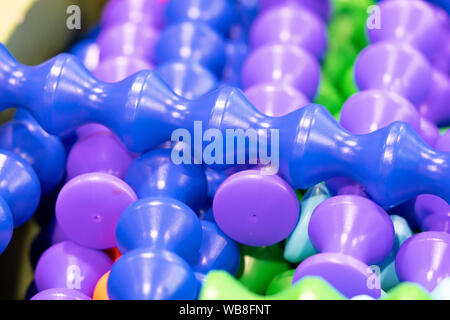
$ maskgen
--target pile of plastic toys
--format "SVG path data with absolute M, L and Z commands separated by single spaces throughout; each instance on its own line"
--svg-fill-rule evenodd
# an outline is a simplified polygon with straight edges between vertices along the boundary
M 31 249 L 30 258 L 35 271 L 27 300 L 290 299 L 450 299 L 450 131 L 446 131 L 450 121 L 450 32 L 449 1 L 409 0 L 263 0 L 109 0 L 97 27 L 69 50 L 37 66 L 23 66 L 0 43 L 0 101 L 3 108 L 18 108 L 13 119 L 0 126 L 0 254 L 7 248 L 15 228 L 34 218 L 42 228 Z

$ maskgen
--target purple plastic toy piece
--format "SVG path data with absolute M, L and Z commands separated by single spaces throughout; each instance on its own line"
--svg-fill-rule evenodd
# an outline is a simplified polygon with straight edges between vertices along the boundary
M 370 286 L 371 280 L 374 274 L 369 265 L 382 261 L 391 251 L 394 241 L 394 230 L 392 222 L 387 213 L 373 201 L 363 197 L 352 195 L 331 197 L 319 204 L 312 214 L 308 230 L 311 242 L 317 251 L 322 252 L 306 259 L 298 266 L 294 274 L 293 283 L 306 276 L 321 276 L 348 298 L 362 294 L 366 294 L 375 298 L 380 297 L 381 293 L 379 286 Z
M 273 7 L 262 13 L 255 19 L 250 32 L 250 45 L 255 48 L 270 44 L 291 44 L 303 48 L 318 59 L 322 57 L 327 47 L 327 32 L 325 23 L 314 14 L 300 6 L 290 4 Z
M 108 2 L 103 12 L 101 24 L 104 28 L 123 23 L 130 22 L 140 25 L 152 26 L 158 29 L 163 27 L 165 20 L 165 15 L 166 1 L 131 0 L 113 0 Z
M 288 183 L 276 175 L 263 175 L 259 170 L 247 170 L 235 174 L 226 179 L 216 192 L 213 203 L 213 209 L 215 221 L 224 233 L 237 242 L 252 246 L 265 246 L 274 244 L 287 238 L 297 223 L 299 214 L 299 203 L 295 193 Z
M 408 44 L 416 48 L 430 58 L 440 49 L 443 43 L 444 33 L 441 22 L 432 6 L 425 1 L 416 1 L 399 0 L 395 1 L 382 1 L 379 6 L 382 19 L 382 28 L 376 28 L 368 29 L 368 36 L 372 43 L 383 41 L 387 41 Z
M 398 252 L 395 263 L 397 275 L 401 281 L 415 282 L 419 284 L 429 291 L 431 291 L 444 279 L 450 276 L 450 234 L 443 232 L 434 232 L 430 231 L 417 234 L 411 237 L 403 243 Z
M 282 4 L 293 4 L 291 3 L 299 4 L 306 9 L 310 10 L 316 14 L 324 20 L 327 20 L 329 17 L 331 9 L 331 4 L 330 6 L 329 0 L 260 0 L 260 6 L 263 10 L 270 7 L 275 6 Z
M 90 297 L 81 292 L 77 290 L 64 288 L 51 288 L 53 289 L 48 289 L 40 292 L 33 296 L 30 300 L 92 300 Z
M 102 173 L 88 173 L 76 177 L 64 185 L 59 194 L 56 203 L 55 211 L 58 222 L 65 234 L 74 241 L 86 247 L 98 249 L 108 249 L 116 246 L 115 231 L 118 219 L 124 210 L 130 205 L 138 199 L 135 192 L 123 181 L 114 176 Z
M 72 148 L 67 159 L 67 179 L 69 180 L 81 174 L 95 172 L 103 172 L 117 177 L 123 179 L 129 166 L 134 159 L 117 137 L 108 132 L 100 132 L 80 139 Z
M 395 92 L 407 99 L 417 107 L 424 101 L 428 94 L 432 77 L 432 70 L 430 65 L 424 55 L 414 48 L 405 44 L 386 42 L 379 42 L 365 48 L 359 55 L 355 64 L 355 80 L 360 90 L 377 89 L 383 89 Z
M 112 267 L 112 262 L 106 253 L 78 245 L 72 242 L 65 241 L 54 245 L 47 249 L 40 258 L 36 267 L 35 274 L 35 280 L 37 289 L 41 291 L 54 288 L 61 288 L 76 289 L 88 296 L 92 296 L 96 284 L 100 277 L 108 271 Z

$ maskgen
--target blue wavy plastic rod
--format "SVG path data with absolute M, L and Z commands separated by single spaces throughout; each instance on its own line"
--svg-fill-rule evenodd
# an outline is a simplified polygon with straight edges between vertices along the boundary
M 270 141 L 272 131 L 267 129 L 277 129 L 279 135 L 280 173 L 295 187 L 304 189 L 335 176 L 348 176 L 360 182 L 375 201 L 384 206 L 392 206 L 420 194 L 429 193 L 450 200 L 450 189 L 447 185 L 450 178 L 450 154 L 436 151 L 428 146 L 406 123 L 396 122 L 387 127 L 366 135 L 355 135 L 343 130 L 324 107 L 312 104 L 282 117 L 270 118 L 258 112 L 238 88 L 222 87 L 196 100 L 187 100 L 175 95 L 156 73 L 149 71 L 142 71 L 118 83 L 103 83 L 94 78 L 76 58 L 68 54 L 62 54 L 38 66 L 32 67 L 21 65 L 12 57 L 4 46 L 0 46 L 0 102 L 4 107 L 13 106 L 28 109 L 37 119 L 45 130 L 53 134 L 63 134 L 89 122 L 100 122 L 114 131 L 131 151 L 141 152 L 157 146 L 171 137 L 172 131 L 178 128 L 185 128 L 194 134 L 194 121 L 202 121 L 204 129 L 215 128 L 225 133 L 226 129 L 255 129 L 262 134 L 256 139 L 266 138 Z

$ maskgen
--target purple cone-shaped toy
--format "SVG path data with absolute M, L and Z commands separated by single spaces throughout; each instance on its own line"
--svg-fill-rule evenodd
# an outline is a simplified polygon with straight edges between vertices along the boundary
M 405 281 L 414 282 L 419 284 L 429 291 L 431 291 L 444 279 L 450 276 L 450 234 L 443 232 L 436 232 L 430 231 L 420 233 L 413 236 L 403 243 L 398 252 L 395 263 L 397 275 L 401 281 Z
M 293 284 L 305 276 L 321 276 L 348 298 L 358 295 L 366 294 L 375 298 L 380 297 L 381 291 L 379 285 L 379 281 L 369 265 L 380 262 L 388 255 L 392 248 L 394 239 L 394 230 L 392 222 L 387 213 L 375 203 L 366 198 L 353 195 L 331 197 L 319 204 L 312 214 L 308 230 L 311 242 L 316 250 L 321 253 L 312 256 L 303 261 L 297 268 L 294 275 Z

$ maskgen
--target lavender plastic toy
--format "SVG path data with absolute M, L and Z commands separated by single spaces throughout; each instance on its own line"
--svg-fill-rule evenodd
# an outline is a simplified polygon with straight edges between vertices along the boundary
M 391 220 L 385 211 L 371 200 L 357 196 L 347 195 L 329 198 L 321 203 L 315 210 L 311 217 L 308 229 L 311 242 L 317 251 L 322 252 L 306 259 L 298 266 L 294 274 L 293 283 L 306 276 L 321 276 L 331 284 L 346 297 L 351 298 L 357 295 L 366 294 L 375 298 L 380 298 L 381 290 L 377 276 L 369 266 L 382 260 L 388 255 L 392 248 L 394 240 L 394 228 Z
M 36 286 L 39 291 L 55 288 L 60 288 L 75 289 L 90 297 L 93 293 L 96 284 L 99 278 L 111 268 L 112 262 L 106 253 L 78 245 L 72 242 L 65 241 L 54 245 L 45 251 L 39 260 L 35 270 L 35 278 Z
M 434 232 L 430 231 L 417 234 L 405 241 L 400 248 L 397 255 L 395 264 L 398 277 L 402 281 L 416 282 L 431 292 L 441 281 L 450 276 L 450 234 L 443 232 Z

